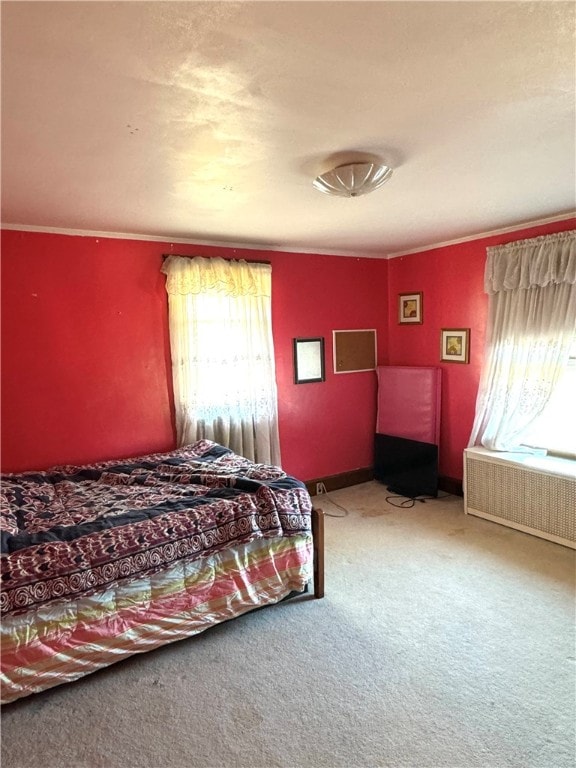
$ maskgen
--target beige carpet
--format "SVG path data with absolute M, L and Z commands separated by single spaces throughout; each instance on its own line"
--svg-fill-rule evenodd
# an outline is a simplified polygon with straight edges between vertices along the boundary
M 79 681 L 4 707 L 2 714 L 2 768 L 304 768 L 377 766 L 447 768 L 571 768 L 576 765 L 574 553 L 569 549 L 463 514 L 461 498 L 448 497 L 397 510 L 386 504 L 387 491 L 374 482 L 329 494 L 351 511 L 345 518 L 327 518 L 326 598 L 320 601 L 303 598 L 248 615 L 194 638 L 132 659 Z M 325 511 L 341 512 L 325 502 Z

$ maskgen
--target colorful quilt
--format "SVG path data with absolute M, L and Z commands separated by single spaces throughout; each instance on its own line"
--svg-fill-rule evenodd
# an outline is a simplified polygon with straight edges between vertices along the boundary
M 277 467 L 255 464 L 206 439 L 173 452 L 82 466 L 62 466 L 48 471 L 2 475 L 1 568 L 2 590 L 0 598 L 2 615 L 30 608 L 54 599 L 86 593 L 126 579 L 155 572 L 181 559 L 204 557 L 231 546 L 261 538 L 273 538 L 308 533 L 311 529 L 311 499 L 303 483 L 289 476 Z
M 0 698 L 2 704 L 77 679 L 120 660 L 190 636 L 258 607 L 275 604 L 292 593 L 304 591 L 313 576 L 313 552 L 311 528 L 311 500 L 303 484 L 276 467 L 253 463 L 208 440 L 172 452 L 82 466 L 62 466 L 49 471 L 2 475 L 2 594 Z

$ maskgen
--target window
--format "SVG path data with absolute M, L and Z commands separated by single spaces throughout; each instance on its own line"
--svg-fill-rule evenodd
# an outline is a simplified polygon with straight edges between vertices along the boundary
M 213 440 L 258 463 L 280 464 L 276 386 L 271 314 L 271 268 L 269 264 L 199 257 L 189 258 L 169 255 L 163 264 L 169 301 L 169 318 L 177 439 L 180 446 L 202 439 Z
M 570 456 L 576 458 L 576 336 L 571 346 L 564 371 L 552 396 L 541 415 L 537 419 L 528 432 L 523 442 L 528 446 L 545 449 L 550 453 Z
M 485 289 L 489 296 L 488 342 L 477 401 L 476 415 L 470 445 L 482 445 L 490 450 L 507 451 L 527 450 L 527 445 L 534 443 L 551 451 L 576 454 L 574 443 L 574 339 L 576 327 L 576 231 L 569 231 L 488 248 L 485 275 Z

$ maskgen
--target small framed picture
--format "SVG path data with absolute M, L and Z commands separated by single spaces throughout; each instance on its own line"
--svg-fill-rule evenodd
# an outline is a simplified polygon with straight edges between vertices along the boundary
M 294 370 L 294 383 L 299 384 L 306 383 L 321 382 L 325 380 L 324 343 L 324 337 L 316 338 L 297 338 L 293 339 Z
M 423 320 L 423 297 L 422 292 L 417 292 L 406 294 L 399 294 L 398 307 L 399 316 L 398 321 L 399 324 L 422 324 Z
M 470 329 L 441 329 L 441 353 L 440 360 L 446 362 L 469 363 L 469 341 Z

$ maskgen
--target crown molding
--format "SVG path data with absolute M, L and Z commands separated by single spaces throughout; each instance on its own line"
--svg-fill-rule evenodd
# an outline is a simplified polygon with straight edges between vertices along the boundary
M 385 258 L 390 259 L 437 249 L 501 235 L 548 224 L 576 218 L 576 210 L 570 212 L 554 216 L 536 220 L 532 220 L 496 230 L 491 230 L 474 234 L 448 241 L 431 244 L 408 250 L 389 253 Z
M 202 240 L 191 238 L 176 238 L 168 236 L 72 229 L 34 225 L 8 224 L 1 223 L 0 228 L 6 230 L 82 237 L 120 239 L 177 244 L 194 245 L 235 250 L 263 251 L 328 256 L 375 259 L 392 259 L 396 258 L 501 235 L 521 230 L 576 218 L 576 210 L 566 213 L 540 219 L 527 221 L 508 227 L 476 233 L 452 240 L 429 244 L 407 250 L 378 254 L 371 252 L 349 250 L 341 251 L 318 249 L 217 241 Z
M 204 240 L 193 238 L 184 238 L 156 235 L 71 229 L 55 227 L 6 223 L 0 223 L 0 229 L 5 230 L 60 235 L 65 236 L 98 238 L 121 239 L 172 244 L 181 244 L 238 250 L 264 251 L 311 255 L 337 256 L 342 257 L 387 259 L 386 254 L 377 254 L 351 250 L 345 251 L 292 247 L 285 247 L 273 245 Z

